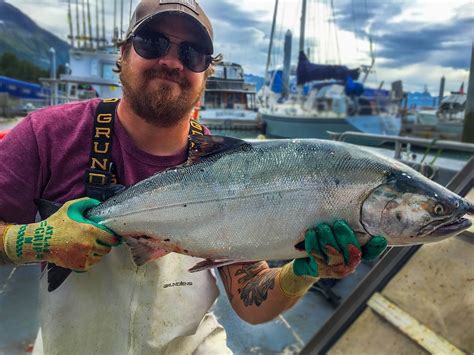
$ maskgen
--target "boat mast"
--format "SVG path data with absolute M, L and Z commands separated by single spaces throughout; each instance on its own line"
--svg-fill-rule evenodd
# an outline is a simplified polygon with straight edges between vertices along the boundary
M 370 28 L 369 26 L 368 32 L 369 42 L 371 59 L 371 63 L 369 67 L 368 68 L 366 67 L 362 69 L 365 71 L 365 75 L 362 81 L 362 83 L 365 83 L 367 79 L 369 74 L 372 70 L 374 66 L 375 62 L 375 57 L 373 49 L 373 43 L 372 36 L 370 32 Z M 368 13 L 367 0 L 364 0 L 366 13 L 367 17 L 369 16 Z
M 272 48 L 273 44 L 273 40 L 275 29 L 277 13 L 278 8 L 278 4 L 279 0 L 276 0 L 275 5 L 273 19 L 270 37 L 270 42 L 268 52 L 267 61 L 266 66 L 265 73 L 266 81 L 268 78 L 269 68 L 271 57 Z
M 472 45 L 471 60 L 469 77 L 467 95 L 467 99 L 465 113 L 463 131 L 462 137 L 461 141 L 467 143 L 474 143 L 474 45 Z
M 79 12 L 79 0 L 76 0 L 76 22 L 77 40 L 77 45 L 79 49 L 81 46 L 81 40 L 80 29 Z
M 96 15 L 96 40 L 95 40 L 97 50 L 100 46 L 100 39 L 99 14 L 99 1 L 97 0 L 95 1 L 96 7 L 95 5 Z
M 83 31 L 83 41 L 84 47 L 87 47 L 87 39 L 86 22 L 85 5 L 85 0 L 82 0 L 82 13 Z
M 123 33 L 123 18 L 124 6 L 124 2 L 125 1 L 121 0 L 121 5 L 120 22 L 120 32 L 119 36 L 121 40 L 122 39 Z
M 104 0 L 102 0 L 102 37 L 101 39 L 103 47 L 106 47 L 107 43 L 105 32 L 105 11 Z
M 300 52 L 304 52 L 305 34 L 305 28 L 306 14 L 306 10 L 307 0 L 303 0 L 302 6 L 302 10 L 300 26 L 300 37 L 299 50 Z
M 91 1 L 87 0 L 87 16 L 89 35 L 89 43 L 91 48 L 93 48 L 93 41 L 92 28 L 91 19 L 90 6 L 90 2 Z
M 71 47 L 74 47 L 74 39 L 73 26 L 72 19 L 71 4 L 71 0 L 68 0 L 68 18 L 70 34 L 71 43 Z

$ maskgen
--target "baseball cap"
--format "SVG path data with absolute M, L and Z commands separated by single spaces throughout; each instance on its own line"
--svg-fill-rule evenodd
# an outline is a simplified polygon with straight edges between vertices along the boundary
M 164 14 L 175 14 L 187 16 L 190 20 L 194 22 L 201 31 L 202 42 L 201 44 L 204 50 L 206 50 L 207 54 L 213 54 L 213 30 L 209 19 L 196 0 L 142 0 L 137 6 L 131 18 L 129 27 L 127 31 L 126 38 L 128 39 L 130 35 L 135 33 L 146 24 Z

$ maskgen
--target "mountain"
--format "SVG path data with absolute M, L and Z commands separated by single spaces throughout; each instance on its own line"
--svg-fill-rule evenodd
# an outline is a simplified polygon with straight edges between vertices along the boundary
M 40 27 L 24 13 L 4 0 L 0 0 L 0 54 L 7 52 L 15 54 L 18 58 L 27 60 L 44 69 L 49 69 L 50 65 L 50 57 L 49 50 L 52 46 L 56 52 L 56 65 L 64 64 L 69 61 L 69 44 L 58 37 L 45 30 Z

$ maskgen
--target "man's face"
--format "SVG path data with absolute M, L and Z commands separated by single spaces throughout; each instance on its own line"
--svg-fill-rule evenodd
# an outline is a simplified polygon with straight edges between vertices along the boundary
M 122 53 L 122 68 L 120 76 L 123 87 L 123 96 L 134 112 L 148 122 L 156 126 L 167 127 L 173 126 L 180 121 L 189 118 L 189 114 L 201 96 L 205 86 L 204 72 L 196 73 L 186 68 L 178 58 L 178 44 L 184 41 L 200 44 L 195 34 L 196 28 L 189 20 L 181 16 L 171 15 L 162 17 L 153 23 L 148 25 L 151 32 L 163 33 L 173 42 L 167 54 L 161 58 L 148 60 L 138 55 L 132 46 L 129 50 Z

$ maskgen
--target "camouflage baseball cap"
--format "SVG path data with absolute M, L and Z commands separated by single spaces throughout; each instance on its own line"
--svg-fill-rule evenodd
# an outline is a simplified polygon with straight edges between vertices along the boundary
M 186 16 L 194 22 L 201 31 L 202 47 L 206 50 L 207 54 L 213 54 L 213 30 L 209 19 L 196 0 L 142 0 L 137 6 L 132 16 L 128 30 L 127 29 L 126 39 L 136 32 L 144 25 L 164 14 L 176 14 Z

